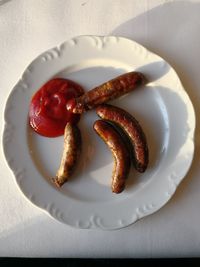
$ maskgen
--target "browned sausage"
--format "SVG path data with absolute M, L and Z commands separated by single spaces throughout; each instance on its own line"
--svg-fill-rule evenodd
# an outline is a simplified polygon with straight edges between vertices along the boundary
M 115 163 L 112 176 L 112 183 L 111 187 L 113 193 L 119 193 L 123 191 L 125 187 L 125 182 L 128 176 L 130 168 L 130 156 L 128 151 L 123 141 L 123 140 L 119 134 L 111 124 L 102 120 L 97 120 L 94 124 L 94 129 L 99 136 L 100 136 L 110 149 L 111 150 L 114 157 Z
M 64 149 L 63 151 L 61 163 L 56 175 L 56 177 L 52 179 L 55 184 L 59 187 L 61 187 L 64 183 L 68 181 L 71 176 L 73 172 L 81 151 L 81 136 L 79 128 L 77 126 L 70 123 L 67 123 L 64 133 Z
M 86 111 L 94 108 L 100 104 L 105 103 L 106 103 L 111 100 L 115 99 L 123 95 L 124 95 L 133 90 L 137 87 L 146 83 L 146 79 L 142 73 L 138 72 L 131 72 L 124 74 L 113 79 L 87 92 L 81 96 L 68 102 L 67 107 L 67 109 L 73 112 L 74 113 L 82 113 Z
M 132 153 L 133 157 L 134 165 L 137 171 L 142 172 L 146 170 L 148 163 L 149 159 L 149 155 L 147 143 L 145 135 L 138 121 L 132 116 L 129 113 L 122 109 L 111 105 L 106 104 L 102 104 L 96 108 L 96 111 L 99 117 L 114 123 L 123 130 L 128 137 L 132 145 Z

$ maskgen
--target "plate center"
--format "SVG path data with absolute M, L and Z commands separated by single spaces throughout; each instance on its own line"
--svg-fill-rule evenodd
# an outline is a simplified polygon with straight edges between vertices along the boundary
M 134 91 L 123 97 L 112 102 L 112 104 L 125 109 L 139 121 L 146 135 L 150 152 L 150 161 L 148 170 L 143 174 L 138 174 L 132 167 L 127 183 L 127 188 L 122 194 L 118 195 L 112 194 L 110 187 L 114 161 L 111 153 L 105 144 L 96 134 L 93 129 L 93 124 L 98 118 L 94 111 L 89 111 L 83 115 L 79 124 L 82 136 L 83 146 L 81 157 L 72 179 L 61 188 L 56 190 L 69 197 L 82 201 L 104 202 L 113 200 L 113 198 L 124 199 L 131 196 L 134 192 L 139 190 L 151 180 L 157 169 L 159 162 L 163 158 L 165 148 L 167 144 L 167 117 L 163 102 L 158 93 L 153 86 L 148 86 Z M 53 138 L 46 138 L 40 136 L 29 129 L 28 134 L 29 146 L 34 163 L 41 174 L 41 179 L 45 179 L 53 186 L 49 180 L 55 175 L 60 163 L 63 147 L 63 137 Z M 86 91 L 94 87 L 123 73 L 127 72 L 127 70 L 113 67 L 102 67 L 92 66 L 90 67 L 73 71 L 65 70 L 55 75 L 59 77 L 71 79 L 79 83 L 84 87 Z

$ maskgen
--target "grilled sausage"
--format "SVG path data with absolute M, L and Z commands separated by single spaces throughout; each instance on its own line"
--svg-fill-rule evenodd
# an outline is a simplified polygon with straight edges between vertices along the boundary
M 97 113 L 100 118 L 107 120 L 115 124 L 122 129 L 129 138 L 131 144 L 132 144 L 131 148 L 132 152 L 133 160 L 134 165 L 137 171 L 142 173 L 146 170 L 148 163 L 149 159 L 149 155 L 147 143 L 145 135 L 138 121 L 132 116 L 129 113 L 122 109 L 111 105 L 105 104 L 104 104 L 97 107 L 96 110 Z
M 67 123 L 64 133 L 64 148 L 61 163 L 56 175 L 56 177 L 52 179 L 55 184 L 59 187 L 61 187 L 64 183 L 68 181 L 73 172 L 81 151 L 81 134 L 79 128 L 75 125 L 70 124 L 72 123 Z
M 145 84 L 146 80 L 146 79 L 142 73 L 138 72 L 130 72 L 125 74 L 124 74 L 113 79 L 87 92 L 81 96 L 75 99 L 70 100 L 67 105 L 66 108 L 74 113 L 82 113 L 86 111 L 94 108 L 100 104 L 105 103 L 106 103 L 111 100 L 115 99 L 123 95 L 124 95 L 133 90 L 139 86 Z
M 110 149 L 111 150 L 114 157 L 115 162 L 112 177 L 112 182 L 111 186 L 113 194 L 114 193 L 119 193 L 123 191 L 125 187 L 125 183 L 129 173 L 130 167 L 130 158 L 129 153 L 121 137 L 111 124 L 102 120 L 97 120 L 94 124 L 94 129 L 99 136 L 100 136 Z

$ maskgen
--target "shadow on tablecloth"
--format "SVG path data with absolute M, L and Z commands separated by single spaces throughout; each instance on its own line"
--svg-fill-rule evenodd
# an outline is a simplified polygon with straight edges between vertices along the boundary
M 0 0 L 0 6 L 1 6 L 7 3 L 8 2 L 12 1 L 10 0 Z
M 199 163 L 200 153 L 200 120 L 198 116 L 200 113 L 200 92 L 199 87 L 200 83 L 199 62 L 200 47 L 199 26 L 200 3 L 185 1 L 176 1 L 163 4 L 148 11 L 120 25 L 109 34 L 113 35 L 127 37 L 136 41 L 143 45 L 151 51 L 161 56 L 173 66 L 180 78 L 184 87 L 193 103 L 196 115 L 195 151 L 193 163 L 187 175 L 179 187 L 174 196 L 168 205 L 175 204 L 175 202 L 182 201 L 186 196 L 188 201 L 192 201 L 192 195 L 194 192 L 198 193 L 198 188 L 200 188 L 200 181 L 197 177 L 197 172 L 200 173 L 200 167 Z M 146 3 L 148 10 L 148 0 Z

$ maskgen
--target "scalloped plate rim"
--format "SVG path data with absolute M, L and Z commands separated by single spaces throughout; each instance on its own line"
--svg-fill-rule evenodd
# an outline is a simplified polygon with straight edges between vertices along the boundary
M 188 165 L 183 176 L 179 178 L 178 184 L 176 186 L 173 193 L 162 203 L 160 203 L 159 207 L 153 208 L 152 210 L 148 211 L 140 217 L 136 215 L 135 220 L 132 221 L 120 226 L 119 225 L 114 225 L 110 227 L 105 227 L 100 224 L 88 221 L 89 227 L 81 227 L 81 225 L 75 225 L 68 222 L 59 218 L 52 214 L 50 210 L 46 209 L 42 203 L 38 203 L 34 200 L 29 197 L 27 193 L 23 191 L 19 182 L 16 176 L 16 170 L 12 169 L 12 165 L 9 161 L 8 156 L 6 150 L 5 133 L 8 128 L 9 124 L 6 117 L 6 111 L 8 107 L 9 102 L 12 97 L 12 93 L 18 88 L 19 83 L 23 80 L 26 75 L 28 69 L 37 64 L 37 61 L 41 59 L 45 54 L 59 48 L 59 49 L 70 42 L 72 40 L 76 40 L 80 38 L 98 38 L 103 39 L 103 42 L 105 42 L 105 37 L 108 41 L 111 38 L 117 38 L 118 40 L 122 39 L 130 41 L 143 49 L 148 53 L 157 57 L 165 61 L 164 59 L 154 53 L 150 51 L 140 44 L 128 38 L 117 36 L 105 36 L 83 35 L 80 36 L 74 37 L 64 42 L 59 45 L 49 49 L 43 52 L 34 59 L 26 68 L 21 77 L 11 91 L 7 99 L 4 115 L 4 128 L 2 141 L 4 154 L 7 163 L 9 167 L 12 171 L 15 177 L 15 181 L 17 184 L 20 191 L 34 206 L 38 207 L 47 213 L 51 217 L 61 222 L 73 227 L 80 229 L 97 229 L 110 230 L 114 230 L 126 227 L 138 221 L 143 218 L 156 212 L 162 208 L 171 198 L 174 194 L 177 188 L 180 184 L 183 179 L 191 166 L 194 153 L 194 143 L 195 121 L 195 115 L 193 107 L 191 101 L 190 103 L 192 110 L 194 119 L 193 123 L 193 127 L 192 131 L 193 133 L 190 139 L 192 142 L 191 153 L 191 157 Z M 187 94 L 182 85 L 181 85 L 184 92 L 187 96 L 189 100 L 190 100 Z M 173 70 L 172 66 L 170 66 Z M 178 75 L 176 74 L 178 79 Z

